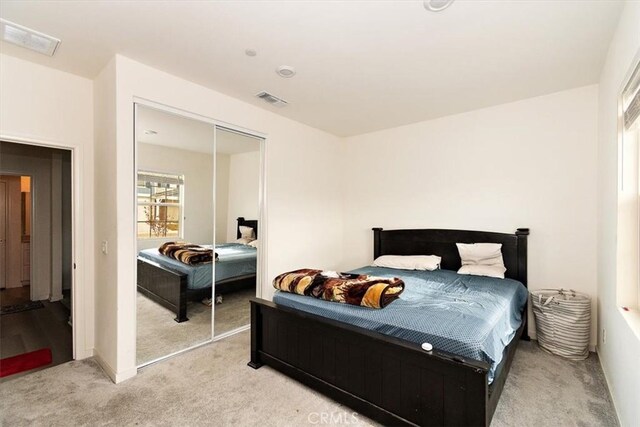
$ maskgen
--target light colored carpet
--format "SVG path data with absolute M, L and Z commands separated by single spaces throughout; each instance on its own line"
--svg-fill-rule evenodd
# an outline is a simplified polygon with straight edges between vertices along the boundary
M 512 366 L 493 418 L 492 427 L 531 426 L 547 426 L 614 427 L 619 425 L 607 384 L 596 353 L 591 353 L 586 361 L 570 361 L 541 350 L 535 341 L 528 342 L 520 341 Z
M 215 305 L 215 320 L 214 325 L 215 335 L 218 336 L 222 334 L 246 325 L 250 324 L 250 306 L 249 299 L 255 296 L 255 289 L 248 289 L 223 295 L 223 303 Z
M 189 302 L 187 314 L 190 321 L 179 323 L 174 321 L 175 313 L 154 302 L 138 292 L 137 303 L 137 319 L 138 323 L 137 336 L 137 364 L 139 365 L 207 341 L 211 340 L 211 308 L 199 302 Z M 249 298 L 255 294 L 255 290 L 245 290 L 223 295 L 223 303 L 215 306 L 215 334 L 219 335 L 250 323 L 250 309 Z
M 189 321 L 180 323 L 174 322 L 175 314 L 138 292 L 137 303 L 137 351 L 136 358 L 138 365 L 173 353 L 211 339 L 211 308 L 199 302 L 190 302 L 187 310 Z
M 371 425 L 371 421 L 361 416 L 352 417 L 352 411 L 265 366 L 256 371 L 246 366 L 249 352 L 249 332 L 244 332 L 142 369 L 138 376 L 118 385 L 112 384 L 93 360 L 72 362 L 0 384 L 0 424 L 16 426 L 29 425 L 65 426 L 74 425 L 164 425 L 197 426 L 201 425 L 286 426 L 317 425 L 320 415 L 327 414 L 335 419 L 347 420 L 350 425 Z M 596 355 L 584 362 L 570 362 L 542 352 L 534 343 L 521 342 L 492 426 L 615 426 L 617 423 Z

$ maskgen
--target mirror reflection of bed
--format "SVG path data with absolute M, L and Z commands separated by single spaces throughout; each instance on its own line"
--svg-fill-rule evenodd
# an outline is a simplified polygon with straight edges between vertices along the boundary
M 259 165 L 260 140 L 218 129 L 211 124 L 138 105 L 136 120 L 137 154 L 137 305 L 137 365 L 144 365 L 177 352 L 212 340 L 212 310 L 215 317 L 215 334 L 219 335 L 249 324 L 249 297 L 255 296 L 257 258 Z M 217 148 L 214 153 L 214 134 Z

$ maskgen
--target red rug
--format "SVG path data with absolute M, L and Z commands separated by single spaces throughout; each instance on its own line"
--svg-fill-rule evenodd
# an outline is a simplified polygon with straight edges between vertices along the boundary
M 46 348 L 11 357 L 5 358 L 0 360 L 0 378 L 33 369 L 50 364 L 52 361 L 52 354 L 50 348 Z

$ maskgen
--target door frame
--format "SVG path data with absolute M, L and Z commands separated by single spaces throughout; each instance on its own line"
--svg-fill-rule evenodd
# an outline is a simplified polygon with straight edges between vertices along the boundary
M 196 113 L 192 112 L 140 97 L 134 96 L 133 101 L 134 118 L 133 123 L 133 150 L 134 160 L 133 165 L 134 183 L 137 182 L 138 158 L 138 145 L 137 130 L 138 106 L 154 109 L 159 111 L 210 124 L 212 126 L 213 136 L 214 165 L 215 167 L 216 137 L 218 129 L 239 133 L 260 140 L 260 160 L 258 210 L 258 217 L 260 233 L 257 250 L 256 296 L 261 298 L 263 285 L 267 283 L 267 235 L 268 231 L 267 216 L 267 152 L 266 148 L 267 134 Z M 151 364 L 164 360 L 222 339 L 237 333 L 250 329 L 250 323 L 215 337 L 214 331 L 215 319 L 215 302 L 212 306 L 211 338 L 203 342 L 139 365 L 136 362 L 136 368 L 140 369 Z M 131 289 L 133 301 L 137 301 L 137 271 L 134 270 Z M 131 217 L 135 231 L 137 227 L 137 200 L 135 188 L 133 194 L 134 202 L 134 210 Z M 136 337 L 133 354 L 137 356 L 137 302 L 134 305 L 133 315 L 136 327 Z M 216 235 L 216 217 L 214 208 L 213 217 L 213 239 Z M 216 183 L 216 174 L 214 169 L 213 180 L 213 196 L 215 201 Z M 215 262 L 212 269 L 212 284 L 215 280 Z
M 86 259 L 84 258 L 78 263 L 78 254 L 86 254 L 82 239 L 78 235 L 78 230 L 82 230 L 79 212 L 81 212 L 81 191 L 82 185 L 81 181 L 82 151 L 80 147 L 68 145 L 62 142 L 29 138 L 0 134 L 0 141 L 11 143 L 57 149 L 69 151 L 71 158 L 71 214 L 72 218 L 71 225 L 71 242 L 72 252 L 71 256 L 72 268 L 71 281 L 72 299 L 72 335 L 73 359 L 78 360 L 93 356 L 93 349 L 87 349 L 85 334 L 87 330 L 87 317 L 86 308 L 92 306 L 87 301 L 87 288 L 79 286 L 77 278 L 84 277 Z M 32 197 L 31 201 L 32 205 L 31 216 L 33 225 L 34 206 L 36 194 L 34 194 L 35 187 L 32 175 Z M 2 171 L 8 174 L 20 174 L 20 171 L 10 170 Z M 35 231 L 32 226 L 31 243 L 33 243 Z M 34 272 L 29 272 L 32 279 Z M 91 247 L 86 249 L 90 251 Z M 33 250 L 31 255 L 33 259 Z

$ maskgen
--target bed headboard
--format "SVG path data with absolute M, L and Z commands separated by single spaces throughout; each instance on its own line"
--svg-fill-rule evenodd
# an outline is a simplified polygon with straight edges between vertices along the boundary
M 374 236 L 374 259 L 382 255 L 436 255 L 442 257 L 441 268 L 455 271 L 460 268 L 461 262 L 457 248 L 456 243 L 501 243 L 504 262 L 507 270 L 505 276 L 519 281 L 527 287 L 527 237 L 529 233 L 529 228 L 518 228 L 515 234 L 460 230 L 425 229 L 385 230 L 381 228 L 373 228 Z
M 243 217 L 238 217 L 237 220 L 237 239 L 241 238 L 240 226 L 245 226 L 253 228 L 255 233 L 256 239 L 258 238 L 258 220 L 247 220 Z

